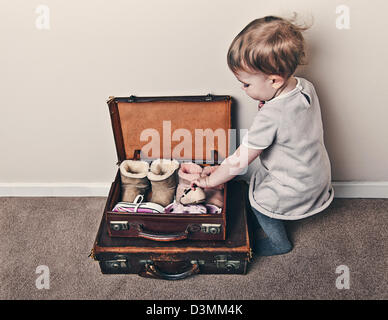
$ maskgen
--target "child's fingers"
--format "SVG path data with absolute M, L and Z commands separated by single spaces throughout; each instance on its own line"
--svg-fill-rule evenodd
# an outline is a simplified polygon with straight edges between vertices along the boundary
M 203 176 L 210 175 L 211 173 L 211 167 L 205 167 L 202 172 L 201 176 Z
M 199 184 L 198 180 L 195 180 L 191 182 L 190 187 L 191 189 L 195 190 L 195 189 L 198 185 Z

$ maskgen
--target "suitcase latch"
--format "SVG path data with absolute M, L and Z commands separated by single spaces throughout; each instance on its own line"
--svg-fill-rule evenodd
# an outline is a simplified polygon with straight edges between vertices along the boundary
M 238 270 L 240 267 L 240 261 L 236 260 L 228 260 L 228 257 L 225 255 L 219 255 L 215 257 L 216 259 L 215 261 L 217 268 L 224 269 L 228 270 L 226 271 Z
M 216 234 L 220 233 L 221 231 L 221 224 L 201 224 L 201 232 L 205 233 Z
M 112 260 L 109 260 L 105 261 L 105 264 L 107 268 L 114 269 L 123 269 L 128 268 L 128 263 L 126 257 L 122 256 L 117 256 L 116 259 Z
M 111 221 L 110 224 L 110 228 L 115 231 L 126 230 L 130 229 L 129 228 L 129 226 L 128 221 Z

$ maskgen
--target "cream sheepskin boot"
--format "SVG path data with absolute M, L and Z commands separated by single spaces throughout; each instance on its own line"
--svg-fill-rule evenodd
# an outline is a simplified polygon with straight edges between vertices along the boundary
M 185 162 L 187 163 L 182 163 L 178 172 L 179 183 L 177 187 L 176 194 L 176 202 L 184 204 L 181 202 L 181 198 L 187 188 L 191 188 L 190 187 L 191 182 L 195 180 L 200 178 L 200 174 L 202 173 L 202 167 L 194 163 L 190 162 Z
M 152 196 L 150 202 L 156 203 L 161 205 L 165 207 L 173 202 L 177 184 L 177 171 L 179 167 L 179 162 L 175 160 L 162 159 L 158 159 L 153 161 L 150 167 L 150 171 L 148 173 L 148 178 L 151 182 L 152 186 Z
M 180 203 L 184 205 L 190 205 L 204 203 L 206 199 L 206 195 L 202 188 L 198 187 L 193 190 L 190 188 L 186 189 L 180 199 Z
M 149 165 L 146 161 L 124 160 L 120 165 L 121 185 L 122 197 L 121 201 L 126 202 L 133 202 L 136 197 L 141 194 L 144 195 L 150 187 L 150 183 L 147 177 L 147 174 L 149 170 Z

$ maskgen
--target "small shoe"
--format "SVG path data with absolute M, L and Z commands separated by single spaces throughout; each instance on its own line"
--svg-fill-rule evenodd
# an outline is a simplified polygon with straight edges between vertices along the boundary
M 176 191 L 175 199 L 179 202 L 183 194 L 187 188 L 189 188 L 192 181 L 199 179 L 202 172 L 202 167 L 192 162 L 184 162 L 186 163 L 181 163 L 180 167 L 178 171 L 178 176 L 179 182 Z
M 175 201 L 163 209 L 165 213 L 175 213 L 182 214 L 180 213 L 189 214 L 207 214 L 207 207 L 203 205 L 199 204 L 195 205 L 184 205 Z
M 144 198 L 144 196 L 142 195 L 138 195 L 135 199 L 133 203 L 129 202 L 121 202 L 117 203 L 115 207 L 112 210 L 112 212 L 121 213 L 164 213 L 164 207 L 163 207 L 158 204 L 150 202 L 143 202 Z
M 122 193 L 121 201 L 126 202 L 133 202 L 138 195 L 145 195 L 150 187 L 150 182 L 147 177 L 148 172 L 149 168 L 149 164 L 145 161 L 129 160 L 124 160 L 120 165 L 121 189 L 121 195 Z
M 177 172 L 179 168 L 179 162 L 176 160 L 162 159 L 158 159 L 153 161 L 150 167 L 150 170 L 147 175 L 148 178 L 151 183 L 152 192 L 152 196 L 150 202 L 156 203 L 164 207 L 171 203 L 173 201 L 176 190 L 177 184 Z
M 181 204 L 186 205 L 197 204 L 205 202 L 206 198 L 205 192 L 204 192 L 202 188 L 196 187 L 194 190 L 190 188 L 185 189 L 179 201 Z

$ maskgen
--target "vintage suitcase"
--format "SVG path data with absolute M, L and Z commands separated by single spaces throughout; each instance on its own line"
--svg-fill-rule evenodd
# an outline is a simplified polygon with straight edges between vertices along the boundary
M 170 159 L 175 159 L 181 162 L 193 161 L 202 166 L 218 164 L 229 155 L 229 146 L 231 122 L 231 96 L 226 96 L 206 95 L 206 96 L 160 97 L 138 97 L 120 98 L 110 97 L 108 102 L 118 159 L 118 164 L 127 159 L 140 159 L 149 162 L 157 158 Z M 112 212 L 113 207 L 121 200 L 121 179 L 119 169 L 111 188 L 105 210 L 106 230 L 111 237 L 140 237 L 156 241 L 197 240 L 225 240 L 227 203 L 226 199 L 229 193 L 225 184 L 224 191 L 224 204 L 221 214 L 194 214 L 180 213 L 170 214 L 120 213 Z M 149 193 L 147 199 L 151 198 Z
M 246 274 L 248 263 L 252 256 L 247 221 L 246 203 L 247 183 L 242 181 L 230 181 L 228 185 L 230 195 L 227 198 L 229 211 L 227 216 L 228 224 L 226 240 L 216 241 L 191 241 L 187 240 L 172 242 L 159 242 L 138 238 L 111 238 L 107 232 L 108 225 L 104 214 L 94 244 L 91 255 L 99 264 L 103 274 L 138 274 L 144 277 L 150 277 L 171 280 L 178 280 L 197 273 L 210 274 Z

